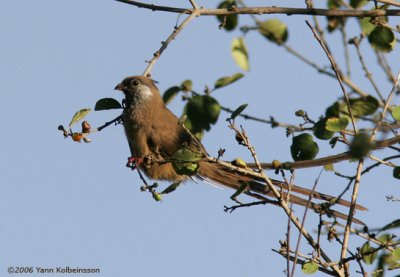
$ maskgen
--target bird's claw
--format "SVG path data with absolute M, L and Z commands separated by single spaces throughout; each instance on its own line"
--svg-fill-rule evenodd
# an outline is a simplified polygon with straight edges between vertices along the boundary
M 129 157 L 126 166 L 132 169 L 133 170 L 135 170 L 142 162 L 143 164 L 143 159 L 141 158 L 133 157 Z

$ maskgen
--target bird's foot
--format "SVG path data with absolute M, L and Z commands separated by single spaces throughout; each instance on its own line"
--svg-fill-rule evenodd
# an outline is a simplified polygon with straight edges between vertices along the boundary
M 135 170 L 139 165 L 143 163 L 143 159 L 141 158 L 133 157 L 129 157 L 126 166 L 132 169 L 133 170 Z

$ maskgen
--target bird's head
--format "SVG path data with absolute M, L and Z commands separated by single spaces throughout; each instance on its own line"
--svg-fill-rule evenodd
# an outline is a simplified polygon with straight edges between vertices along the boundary
M 132 76 L 126 78 L 114 88 L 117 90 L 121 91 L 125 94 L 125 98 L 127 106 L 134 104 L 144 104 L 156 96 L 160 97 L 159 92 L 153 81 L 149 78 L 142 76 Z

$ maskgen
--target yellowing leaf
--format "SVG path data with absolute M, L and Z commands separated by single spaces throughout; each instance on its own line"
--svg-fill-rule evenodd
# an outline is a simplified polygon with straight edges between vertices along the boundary
M 269 40 L 279 45 L 282 45 L 287 40 L 288 36 L 288 32 L 286 24 L 281 21 L 277 19 L 271 19 L 260 23 L 260 30 L 259 28 L 260 33 L 264 36 Z
M 391 112 L 392 115 L 396 121 L 400 121 L 400 106 L 398 106 L 394 108 Z
M 250 67 L 249 62 L 249 60 L 247 48 L 244 41 L 242 37 L 240 37 L 234 39 L 231 44 L 231 53 L 234 60 L 239 67 L 246 71 L 248 71 Z
M 188 79 L 188 80 L 183 81 L 181 85 L 181 90 L 187 92 L 191 91 L 192 89 L 193 84 L 192 80 Z
M 318 270 L 318 264 L 314 262 L 307 262 L 302 265 L 302 269 L 303 273 L 308 274 L 313 274 L 317 272 Z
M 241 73 L 237 73 L 230 76 L 219 78 L 215 83 L 214 87 L 215 89 L 223 87 L 228 85 L 234 82 L 235 82 L 245 76 Z
M 80 111 L 76 112 L 71 121 L 69 124 L 69 128 L 72 128 L 73 125 L 85 117 L 91 110 L 90 108 L 85 108 L 87 109 L 81 109 Z
M 349 122 L 348 118 L 346 117 L 330 117 L 332 118 L 328 118 L 326 122 L 326 129 L 333 132 L 338 132 L 344 130 L 347 126 Z

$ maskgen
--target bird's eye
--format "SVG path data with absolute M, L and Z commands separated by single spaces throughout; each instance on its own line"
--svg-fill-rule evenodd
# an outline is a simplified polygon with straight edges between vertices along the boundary
M 140 83 L 141 82 L 136 79 L 134 79 L 131 81 L 131 85 L 134 86 L 138 86 Z

